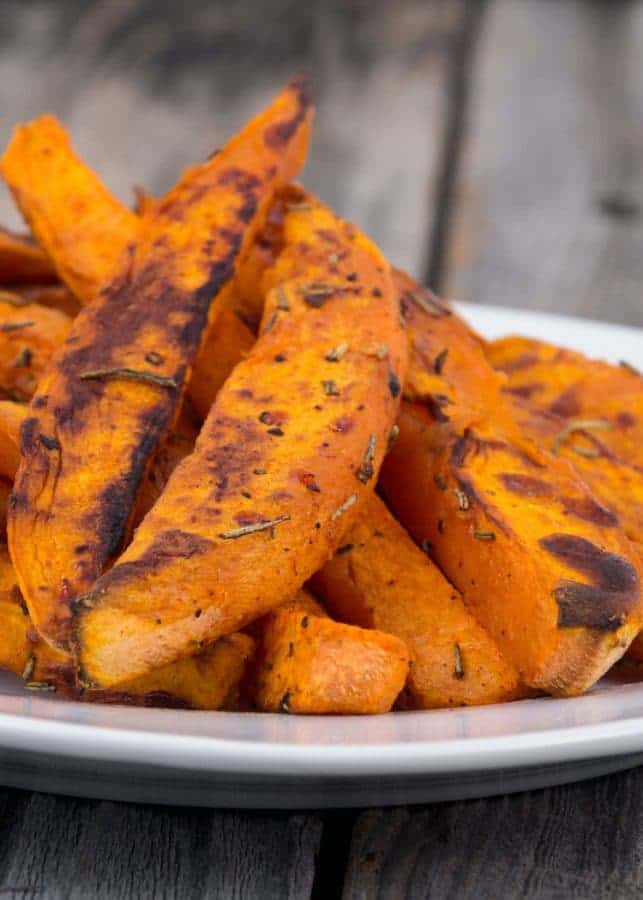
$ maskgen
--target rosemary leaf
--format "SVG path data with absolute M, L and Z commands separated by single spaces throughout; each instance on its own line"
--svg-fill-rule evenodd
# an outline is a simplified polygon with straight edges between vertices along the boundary
M 358 497 L 358 493 L 354 493 L 347 498 L 347 499 L 331 516 L 331 521 L 335 521 L 340 517 L 357 501 Z
M 374 475 L 374 464 L 376 440 L 376 434 L 371 434 L 369 438 L 362 462 L 357 472 L 357 477 L 363 484 L 367 484 Z
M 460 488 L 454 488 L 453 492 L 457 498 L 458 502 L 458 507 L 460 511 L 465 511 L 469 509 L 469 499 L 466 493 Z
M 551 451 L 555 456 L 558 452 L 559 448 L 568 437 L 575 432 L 594 429 L 599 430 L 608 430 L 612 428 L 612 423 L 607 420 L 598 419 L 594 420 L 589 419 L 587 420 L 574 420 L 567 423 L 556 436 L 552 442 Z
M 465 674 L 463 662 L 462 653 L 459 645 L 456 641 L 453 648 L 454 652 L 454 677 L 459 680 L 463 679 Z
M 0 325 L 0 331 L 7 333 L 7 332 L 11 332 L 34 326 L 34 321 L 23 321 L 21 322 L 5 322 Z
M 345 355 L 349 348 L 349 344 L 345 342 L 342 342 L 336 346 L 326 353 L 325 357 L 326 361 L 333 362 L 337 362 L 341 360 Z
M 284 514 L 273 519 L 244 526 L 219 534 L 221 538 L 226 540 L 239 538 L 251 534 L 271 529 L 277 525 L 282 523 L 290 519 L 290 515 Z
M 436 357 L 434 363 L 434 372 L 438 375 L 442 373 L 449 351 L 449 348 L 444 348 Z
M 80 373 L 78 377 L 82 380 L 100 380 L 119 379 L 149 383 L 172 389 L 176 389 L 178 385 L 175 379 L 167 376 L 162 376 L 152 372 L 134 370 L 129 368 L 115 368 L 113 369 L 101 369 Z
M 485 531 L 473 530 L 473 537 L 478 540 L 487 541 L 495 541 L 495 533 L 491 531 Z

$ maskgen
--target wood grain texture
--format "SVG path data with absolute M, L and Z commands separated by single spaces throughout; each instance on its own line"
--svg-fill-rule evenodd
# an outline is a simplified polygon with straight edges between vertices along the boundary
M 568 0 L 548 4 L 535 0 L 497 0 L 488 10 L 473 72 L 468 136 L 463 153 L 448 263 L 448 293 L 482 302 L 573 313 L 642 325 L 643 237 L 643 2 L 617 4 Z
M 369 811 L 360 816 L 354 830 L 351 857 L 343 894 L 344 900 L 399 900 L 403 898 L 441 900 L 563 900 L 574 897 L 586 900 L 634 900 L 643 894 L 643 808 L 639 800 L 643 786 L 643 773 L 640 769 L 584 783 L 511 796 L 425 807 Z
M 46 110 L 57 114 L 71 131 L 77 148 L 122 199 L 129 201 L 134 183 L 160 193 L 172 183 L 183 166 L 204 157 L 264 104 L 295 71 L 307 70 L 311 76 L 318 113 L 305 183 L 370 234 L 396 263 L 417 273 L 421 270 L 432 218 L 435 170 L 446 121 L 448 59 L 462 23 L 465 0 L 371 0 L 313 0 L 306 4 L 290 0 L 218 2 L 195 0 L 180 5 L 166 0 L 134 0 L 35 2 L 5 0 L 0 21 L 0 145 L 6 144 L 12 125 Z M 0 221 L 17 222 L 8 196 L 0 204 Z
M 5 793 L 0 836 L 0 895 L 51 900 L 82 900 L 89 897 L 104 900 L 175 898 L 203 898 L 280 900 L 310 897 L 313 882 L 315 858 L 321 835 L 321 821 L 316 815 L 260 814 L 162 808 L 63 798 L 17 792 Z

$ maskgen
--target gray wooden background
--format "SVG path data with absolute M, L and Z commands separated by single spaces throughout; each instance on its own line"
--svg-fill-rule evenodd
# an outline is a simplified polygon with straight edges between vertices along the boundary
M 555 310 L 643 326 L 643 2 L 597 0 L 337 0 L 105 0 L 0 0 L 0 143 L 6 142 L 13 124 L 49 109 L 71 129 L 78 149 L 124 200 L 135 183 L 162 192 L 185 165 L 204 156 L 264 103 L 295 70 L 309 71 L 318 107 L 312 151 L 304 179 L 311 188 L 370 233 L 395 262 L 449 295 L 486 303 Z M 631 898 L 643 896 L 643 775 L 635 771 L 579 785 L 484 801 L 353 813 L 250 813 L 140 807 L 0 790 L 0 895 L 13 897 L 192 898 L 452 898 Z M 0 221 L 18 222 L 8 197 L 0 195 Z

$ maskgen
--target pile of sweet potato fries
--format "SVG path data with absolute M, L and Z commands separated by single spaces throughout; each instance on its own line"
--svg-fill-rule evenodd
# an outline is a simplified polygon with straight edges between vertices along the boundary
M 643 659 L 641 575 L 643 552 L 643 384 L 640 374 L 523 337 L 486 343 L 445 303 L 392 266 L 367 237 L 294 182 L 306 156 L 312 113 L 306 83 L 296 79 L 221 149 L 193 168 L 160 200 L 139 191 L 134 210 L 120 203 L 75 153 L 62 126 L 50 115 L 16 127 L 0 169 L 31 234 L 0 233 L 0 497 L 7 542 L 0 554 L 0 666 L 22 676 L 27 688 L 90 701 L 297 713 L 367 713 L 493 703 L 539 694 L 572 695 L 586 690 L 627 651 Z

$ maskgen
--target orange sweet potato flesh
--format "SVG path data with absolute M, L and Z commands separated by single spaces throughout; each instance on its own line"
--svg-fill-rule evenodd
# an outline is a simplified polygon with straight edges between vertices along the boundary
M 401 638 L 411 650 L 413 662 L 404 695 L 404 705 L 409 708 L 422 709 L 486 704 L 512 700 L 525 695 L 517 671 L 501 654 L 495 644 L 466 608 L 461 595 L 393 517 L 380 498 L 373 494 L 367 501 L 359 519 L 348 531 L 338 552 L 313 578 L 311 584 L 332 614 L 341 621 L 367 628 L 376 628 Z
M 26 400 L 32 396 L 50 361 L 52 354 L 64 341 L 71 326 L 71 318 L 59 310 L 31 302 L 26 302 L 16 295 L 0 292 L 0 388 L 15 399 Z
M 33 303 L 57 310 L 71 317 L 75 317 L 81 308 L 81 304 L 77 298 L 65 285 L 58 283 L 50 284 L 20 285 L 11 285 L 7 290 L 12 296 L 16 302 Z M 3 294 L 5 289 L 1 289 Z
M 328 617 L 306 591 L 300 591 L 289 601 L 260 620 L 254 628 L 259 640 L 255 669 L 254 702 L 263 711 L 305 714 L 381 714 L 390 710 L 403 687 L 409 670 L 410 657 L 406 645 L 394 636 L 337 622 Z
M 407 347 L 388 266 L 375 246 L 312 199 L 296 193 L 301 202 L 285 215 L 284 250 L 265 278 L 266 306 L 261 334 L 247 358 L 236 367 L 218 394 L 191 455 L 175 469 L 161 497 L 139 527 L 130 546 L 114 566 L 75 606 L 75 636 L 83 682 L 108 688 L 189 653 L 194 640 L 209 642 L 246 624 L 290 596 L 332 553 L 374 483 L 397 411 Z
M 17 474 L 9 523 L 9 543 L 20 586 L 35 626 L 52 645 L 68 647 L 71 597 L 88 589 L 124 541 L 136 496 L 152 455 L 176 418 L 191 365 L 198 351 L 213 299 L 233 278 L 238 259 L 257 231 L 276 186 L 291 179 L 304 160 L 311 108 L 303 85 L 293 82 L 214 157 L 187 172 L 179 183 L 147 216 L 137 243 L 122 256 L 120 269 L 75 320 L 66 343 L 54 359 L 31 404 L 31 415 L 22 430 L 22 464 Z M 28 127 L 29 141 L 17 137 L 5 155 L 5 169 L 17 180 L 15 169 L 48 170 L 37 141 L 38 123 Z M 47 230 L 40 220 L 31 224 L 54 259 L 60 251 L 41 236 Z M 46 213 L 51 232 L 56 232 L 56 204 L 47 204 Z M 73 176 L 68 175 L 70 193 L 76 188 Z M 135 373 L 133 379 L 120 377 L 122 371 Z M 25 196 L 17 192 L 25 212 Z M 99 216 L 94 205 L 89 218 Z
M 22 426 L 29 413 L 28 406 L 12 401 L 0 401 L 0 477 L 4 478 L 13 483 L 20 461 L 20 435 Z
M 610 424 L 607 428 L 589 429 L 609 451 L 631 466 L 636 466 L 643 472 L 643 376 L 634 369 L 626 365 L 615 366 L 600 360 L 587 359 L 583 354 L 533 339 L 513 336 L 490 342 L 485 347 L 486 356 L 493 366 L 507 376 L 506 391 L 513 396 L 526 399 L 538 409 L 561 417 L 565 422 L 601 420 Z M 568 443 L 574 444 L 574 436 L 570 435 Z
M 468 607 L 517 670 L 526 685 L 562 696 L 584 692 L 623 654 L 641 626 L 642 613 L 639 563 L 614 514 L 597 501 L 566 461 L 537 448 L 518 428 L 510 406 L 501 395 L 502 377 L 486 371 L 482 346 L 473 339 L 468 345 L 454 315 L 430 315 L 408 296 L 405 309 L 411 348 L 407 397 L 399 418 L 400 434 L 382 470 L 381 484 L 395 512 L 417 541 L 429 540 L 435 560 L 462 593 Z M 456 349 L 469 357 L 469 366 L 451 365 Z M 398 280 L 402 293 L 408 292 L 408 281 Z M 436 360 L 446 347 L 449 352 L 440 365 Z M 470 373 L 481 372 L 480 389 Z
M 30 235 L 23 235 L 14 233 L 4 228 L 0 228 L 0 284 L 9 285 L 35 283 L 46 283 L 56 280 L 56 271 L 48 257 L 36 243 Z
M 67 657 L 41 640 L 32 625 L 26 607 L 23 603 L 6 547 L 0 547 L 0 668 L 24 676 L 28 686 L 42 690 L 56 689 L 66 696 L 97 702 L 115 702 L 131 705 L 184 707 L 207 710 L 225 708 L 234 705 L 240 682 L 245 673 L 245 667 L 254 650 L 254 640 L 245 634 L 234 634 L 222 639 L 202 653 L 164 667 L 126 685 L 117 692 L 90 692 L 80 698 L 74 690 Z
M 67 132 L 53 116 L 45 115 L 28 124 L 17 126 L 0 165 L 2 173 L 22 214 L 43 250 L 49 265 L 54 266 L 59 276 L 80 299 L 93 298 L 114 276 L 126 246 L 135 242 L 139 234 L 139 218 L 113 196 L 94 172 L 79 159 L 73 149 Z

